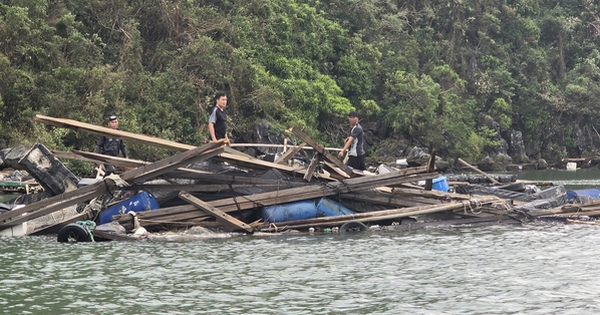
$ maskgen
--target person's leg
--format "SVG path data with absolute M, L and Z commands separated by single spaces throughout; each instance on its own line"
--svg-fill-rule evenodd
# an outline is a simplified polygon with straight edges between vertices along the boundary
M 109 164 L 104 164 L 104 168 L 105 174 L 104 176 L 107 176 L 113 173 L 115 173 L 115 169 L 114 166 L 113 166 Z
M 360 161 L 358 157 L 354 156 L 348 156 L 348 160 L 347 165 L 348 166 L 354 169 L 359 169 L 360 165 Z

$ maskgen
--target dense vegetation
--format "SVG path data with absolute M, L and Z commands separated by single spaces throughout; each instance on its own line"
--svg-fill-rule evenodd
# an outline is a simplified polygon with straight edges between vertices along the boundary
M 95 137 L 33 122 L 35 114 L 63 117 L 104 125 L 108 114 L 119 114 L 122 129 L 195 145 L 207 141 L 206 123 L 212 96 L 217 89 L 229 93 L 228 113 L 234 141 L 258 119 L 264 119 L 280 130 L 295 125 L 326 145 L 341 146 L 347 125 L 346 113 L 355 107 L 364 123 L 376 123 L 379 141 L 371 144 L 370 153 L 396 146 L 396 141 L 434 147 L 445 156 L 478 159 L 499 146 L 498 132 L 521 130 L 529 157 L 580 155 L 575 135 L 582 126 L 593 127 L 598 116 L 600 85 L 600 5 L 590 0 L 455 0 L 451 1 L 335 0 L 111 0 L 4 0 L 0 5 L 0 135 L 9 145 L 42 142 L 52 149 L 93 149 Z M 130 143 L 131 156 L 151 160 L 168 153 Z M 501 126 L 498 131 L 483 122 L 491 120 Z

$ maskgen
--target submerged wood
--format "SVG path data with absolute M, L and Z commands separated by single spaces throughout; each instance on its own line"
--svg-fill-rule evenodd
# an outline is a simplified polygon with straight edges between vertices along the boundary
M 377 186 L 394 185 L 400 184 L 404 182 L 417 181 L 440 176 L 436 173 L 425 173 L 426 167 L 415 167 L 379 175 L 349 179 L 348 180 L 311 185 L 304 187 L 290 188 L 272 192 L 241 196 L 216 200 L 208 202 L 211 206 L 215 207 L 224 212 L 239 211 L 304 200 L 370 189 Z M 195 218 L 205 216 L 203 213 L 199 213 L 195 207 L 185 205 L 176 207 L 159 209 L 148 212 L 142 212 L 138 214 L 138 218 L 142 219 L 155 218 L 159 217 L 163 218 L 167 218 L 172 215 L 182 217 L 186 219 Z M 122 226 L 132 226 L 131 217 L 124 215 L 118 215 L 113 217 L 113 221 L 117 219 Z
M 19 209 L 0 214 L 0 230 L 56 211 L 75 204 L 93 199 L 116 187 L 115 182 L 107 180 L 74 190 L 31 204 Z M 195 161 L 212 157 L 222 152 L 224 145 L 222 141 L 212 143 L 175 155 L 145 166 L 126 172 L 121 175 L 121 179 L 131 184 L 138 182 L 143 182 L 164 173 Z
M 429 214 L 457 209 L 461 209 L 465 207 L 475 207 L 482 204 L 497 202 L 501 199 L 495 198 L 478 199 L 474 199 L 470 201 L 454 202 L 446 204 L 415 207 L 377 211 L 348 215 L 324 217 L 303 220 L 289 221 L 278 223 L 279 227 L 274 227 L 270 224 L 266 223 L 259 229 L 264 232 L 273 232 L 284 229 L 294 229 L 314 227 L 318 227 L 337 226 L 350 221 L 369 222 L 396 219 L 425 214 Z

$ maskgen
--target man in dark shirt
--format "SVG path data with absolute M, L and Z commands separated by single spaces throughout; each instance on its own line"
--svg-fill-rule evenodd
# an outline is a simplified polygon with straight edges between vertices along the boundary
M 366 169 L 364 162 L 364 158 L 365 152 L 363 146 L 363 137 L 364 133 L 362 128 L 358 122 L 359 119 L 356 111 L 351 111 L 348 115 L 350 123 L 352 127 L 350 134 L 346 139 L 345 144 L 341 152 L 339 152 L 338 157 L 342 159 L 347 150 L 348 154 L 348 160 L 347 165 L 355 169 L 362 170 Z
M 98 138 L 96 152 L 102 154 L 114 156 L 118 156 L 120 151 L 123 155 L 123 157 L 128 158 L 126 146 L 123 140 L 103 135 Z M 108 123 L 108 127 L 117 131 L 119 122 L 116 115 L 110 115 Z M 105 176 L 109 175 L 115 172 L 115 167 L 109 164 L 104 164 Z
M 226 123 L 226 114 L 225 109 L 227 105 L 227 97 L 225 93 L 221 91 L 217 91 L 214 97 L 215 105 L 210 114 L 208 128 L 209 126 L 210 140 L 213 141 L 217 141 L 221 139 L 225 139 L 226 146 L 230 146 L 230 142 L 227 134 Z

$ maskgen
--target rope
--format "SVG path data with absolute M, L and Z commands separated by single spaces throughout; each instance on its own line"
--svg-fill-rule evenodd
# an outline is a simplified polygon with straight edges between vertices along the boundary
M 76 224 L 80 225 L 85 228 L 86 231 L 90 237 L 91 241 L 94 242 L 95 242 L 93 234 L 93 230 L 95 229 L 96 225 L 95 221 L 87 220 L 85 221 L 76 221 Z

